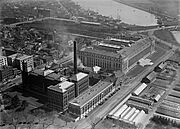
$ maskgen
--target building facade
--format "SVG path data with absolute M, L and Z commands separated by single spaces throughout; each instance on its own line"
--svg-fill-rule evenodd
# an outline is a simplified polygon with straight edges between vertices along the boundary
M 63 82 L 62 82 L 54 86 L 49 86 L 48 89 L 48 107 L 51 107 L 49 108 L 54 109 L 58 111 L 63 111 L 67 110 L 68 106 L 68 102 L 73 99 L 75 98 L 75 87 L 74 83 L 66 81 L 65 81 Z
M 7 62 L 7 57 L 3 56 L 0 56 L 0 66 L 4 66 L 9 64 Z
M 69 112 L 79 117 L 79 119 L 83 118 L 99 104 L 103 102 L 113 91 L 114 93 L 115 87 L 113 84 L 113 83 L 105 81 L 100 81 L 100 82 L 96 84 L 92 87 L 90 88 L 85 92 L 69 102 L 69 106 L 68 108 Z
M 122 61 L 121 56 L 115 53 L 104 51 L 100 51 L 96 49 L 92 48 L 85 48 L 81 49 L 78 53 L 79 57 L 85 66 L 91 67 L 95 66 L 99 66 L 106 69 L 113 70 L 122 70 L 121 67 L 122 67 L 122 63 L 121 63 Z
M 76 97 L 82 93 L 89 88 L 89 75 L 85 73 L 80 72 L 72 76 L 69 80 L 75 84 L 75 95 Z
M 0 69 L 0 82 L 2 82 L 2 81 L 11 77 L 14 75 L 14 71 L 12 67 L 8 66 L 1 66 Z

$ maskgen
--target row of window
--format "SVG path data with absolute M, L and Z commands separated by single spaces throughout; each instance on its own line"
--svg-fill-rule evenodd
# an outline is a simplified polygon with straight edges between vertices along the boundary
M 99 59 L 94 59 L 90 57 L 90 58 L 87 59 L 87 64 L 87 65 L 92 66 L 100 66 L 104 68 L 109 68 L 112 69 L 110 68 L 115 69 L 121 68 L 121 62 L 117 62 L 115 63 L 113 62 L 112 64 L 112 61 L 110 61 Z M 86 63 L 82 62 L 85 64 L 86 64 Z
M 81 52 L 79 53 L 79 57 L 92 57 L 100 59 L 104 59 L 114 61 L 119 61 L 119 59 L 114 57 L 111 57 L 111 55 L 107 56 L 102 55 L 93 53 Z
M 113 87 L 113 85 L 111 85 L 111 86 L 107 88 L 107 89 L 100 93 L 94 98 L 92 99 L 94 100 L 91 100 L 85 105 L 81 108 L 81 114 L 82 114 L 92 107 L 94 105 L 104 98 L 108 93 L 112 91 Z

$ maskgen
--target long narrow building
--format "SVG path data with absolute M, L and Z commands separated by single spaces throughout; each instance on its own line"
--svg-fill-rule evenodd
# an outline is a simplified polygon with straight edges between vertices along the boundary
M 105 81 L 101 81 L 98 83 L 86 90 L 87 91 L 83 93 L 69 102 L 69 108 L 68 108 L 70 113 L 75 115 L 79 117 L 80 119 L 83 118 L 99 104 L 105 100 L 114 90 L 113 89 L 115 88 L 112 82 Z

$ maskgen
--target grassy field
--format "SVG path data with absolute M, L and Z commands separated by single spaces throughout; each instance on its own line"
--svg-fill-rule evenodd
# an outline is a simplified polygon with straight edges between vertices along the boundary
M 115 0 L 121 2 L 134 7 L 147 11 L 151 11 L 150 10 L 157 13 L 167 15 L 171 17 L 176 17 L 178 16 L 178 12 L 179 10 L 180 4 L 179 0 Z
M 172 33 L 170 31 L 166 30 L 156 30 L 154 33 L 154 35 L 158 38 L 162 40 L 173 44 L 174 45 L 178 45 L 179 47 L 179 44 L 176 40 Z

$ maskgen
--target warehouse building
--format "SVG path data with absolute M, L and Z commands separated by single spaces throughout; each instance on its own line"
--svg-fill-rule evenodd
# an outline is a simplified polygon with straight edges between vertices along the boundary
M 164 70 L 167 65 L 167 63 L 165 62 L 161 62 L 159 65 L 154 68 L 155 73 L 156 72 L 160 72 Z
M 82 48 L 78 53 L 79 57 L 82 61 L 85 66 L 93 67 L 94 66 L 99 66 L 106 69 L 111 70 L 120 70 L 126 73 L 137 64 L 137 63 L 141 58 L 145 58 L 147 57 L 155 51 L 154 49 L 155 45 L 150 39 L 141 39 L 128 47 L 126 46 L 122 47 L 122 45 L 108 44 L 105 42 L 96 44 L 98 45 L 93 45 L 89 47 Z
M 115 91 L 115 87 L 114 87 L 113 83 L 105 81 L 101 81 L 96 84 L 77 97 L 69 102 L 69 109 L 68 107 L 69 112 L 79 117 L 80 119 L 83 118 L 99 104 L 105 100 L 111 93 Z
M 139 87 L 138 85 L 138 88 L 131 94 L 138 96 L 147 86 L 147 84 L 143 83 L 142 84 L 141 83 Z
M 128 99 L 131 100 L 145 104 L 149 105 L 147 106 L 152 106 L 154 102 L 151 100 L 147 99 L 137 96 L 132 96 Z
M 144 83 L 148 84 L 149 83 L 153 81 L 157 76 L 157 73 L 153 71 L 151 72 L 147 75 L 147 76 L 143 78 L 141 82 Z
M 64 111 L 68 109 L 68 102 L 73 99 L 75 98 L 75 87 L 74 83 L 66 81 L 62 82 L 58 84 L 53 86 L 54 85 L 49 86 L 48 89 L 47 93 L 48 95 L 48 107 L 51 107 L 49 108 L 54 109 L 58 111 Z
M 136 107 L 129 106 L 126 104 L 125 104 L 121 106 L 117 109 L 116 107 L 114 108 L 118 110 L 115 111 L 113 110 L 109 113 L 108 118 L 113 119 L 116 121 L 119 121 L 116 123 L 120 124 L 120 126 L 124 128 L 135 129 L 137 128 L 139 124 L 142 124 L 144 119 L 145 119 L 147 115 L 144 111 L 145 110 L 137 109 L 136 108 Z
M 144 103 L 139 102 L 131 100 L 128 100 L 126 104 L 129 106 L 133 107 L 139 110 L 143 110 L 145 113 L 149 113 L 149 105 Z

